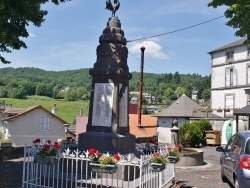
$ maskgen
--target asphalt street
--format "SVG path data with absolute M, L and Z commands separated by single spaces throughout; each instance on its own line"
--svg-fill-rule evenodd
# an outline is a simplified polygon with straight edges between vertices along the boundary
M 220 169 L 220 165 L 219 160 L 221 153 L 216 151 L 216 147 L 209 146 L 205 146 L 207 147 L 201 148 L 204 152 L 204 160 L 205 164 L 203 166 L 187 167 L 177 167 L 177 165 L 175 169 L 176 174 L 175 179 L 178 186 L 176 187 L 187 188 L 229 188 L 233 187 L 226 183 L 223 183 L 221 179 Z

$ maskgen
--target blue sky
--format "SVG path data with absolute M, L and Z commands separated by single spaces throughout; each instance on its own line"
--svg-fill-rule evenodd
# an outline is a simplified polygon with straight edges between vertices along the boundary
M 25 39 L 28 49 L 22 49 L 9 54 L 2 55 L 13 62 L 8 65 L 0 64 L 0 68 L 7 67 L 34 67 L 49 70 L 59 71 L 64 70 L 74 70 L 84 68 L 92 68 L 96 60 L 96 48 L 99 43 L 99 37 L 102 33 L 112 12 L 105 10 L 105 0 L 73 0 L 57 6 L 50 3 L 45 4 L 43 8 L 49 11 L 45 21 L 39 28 L 30 25 L 28 29 L 30 37 Z M 127 45 L 129 51 L 128 64 L 130 72 L 135 71 L 140 72 L 140 47 L 145 46 L 144 72 L 160 74 L 178 72 L 182 74 L 190 74 L 197 73 L 204 76 L 211 74 L 211 60 L 208 52 L 216 48 L 239 39 L 238 37 L 234 36 L 235 30 L 225 25 L 227 19 L 223 17 L 214 21 L 193 28 L 162 36 L 129 43 Z M 116 14 L 121 22 L 123 31 L 127 40 L 131 40 L 156 35 L 173 31 L 204 22 L 223 15 L 226 7 L 222 7 L 215 9 L 211 7 L 207 7 L 209 0 L 135 0 L 120 0 L 121 5 Z

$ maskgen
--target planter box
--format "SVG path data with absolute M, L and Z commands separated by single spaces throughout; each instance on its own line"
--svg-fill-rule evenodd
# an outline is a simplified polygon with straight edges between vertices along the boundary
M 168 156 L 169 161 L 170 163 L 174 163 L 174 164 L 178 162 L 179 160 L 179 158 L 175 156 Z
M 155 172 L 160 172 L 165 169 L 166 164 L 165 166 L 165 164 L 155 163 L 151 163 L 151 170 Z
M 53 165 L 58 161 L 56 156 L 48 156 L 42 157 L 37 155 L 35 156 L 34 157 L 34 163 L 44 164 Z
M 12 142 L 7 142 L 5 143 L 0 143 L 0 147 L 4 148 L 5 147 L 12 147 Z
M 89 163 L 91 164 L 89 164 L 93 172 L 101 173 L 105 173 L 112 174 L 116 172 L 117 170 L 117 165 L 109 165 L 101 166 L 101 164 Z

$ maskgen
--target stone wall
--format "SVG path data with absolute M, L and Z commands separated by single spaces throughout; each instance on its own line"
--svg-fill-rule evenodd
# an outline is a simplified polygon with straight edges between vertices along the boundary
M 3 147 L 5 148 L 0 148 L 0 162 L 6 160 L 10 159 L 14 159 L 19 158 L 24 156 L 24 147 Z

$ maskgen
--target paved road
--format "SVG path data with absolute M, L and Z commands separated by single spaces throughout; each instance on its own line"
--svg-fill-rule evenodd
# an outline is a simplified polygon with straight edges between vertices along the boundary
M 221 181 L 219 159 L 220 153 L 215 151 L 215 147 L 205 147 L 201 148 L 204 152 L 204 160 L 207 164 L 203 166 L 199 167 L 176 167 L 176 179 L 178 186 L 175 187 L 190 188 L 194 187 L 199 188 L 232 188 L 228 184 Z M 0 188 L 20 188 L 22 180 L 22 159 L 17 159 L 1 162 L 0 163 Z
M 216 152 L 215 147 L 205 146 L 207 147 L 201 148 L 204 152 L 204 161 L 207 163 L 203 166 L 197 167 L 176 167 L 176 178 L 177 184 L 179 184 L 181 188 L 189 188 L 193 187 L 200 188 L 229 188 L 233 187 L 226 183 L 223 183 L 221 179 L 219 159 L 221 154 L 220 152 Z

